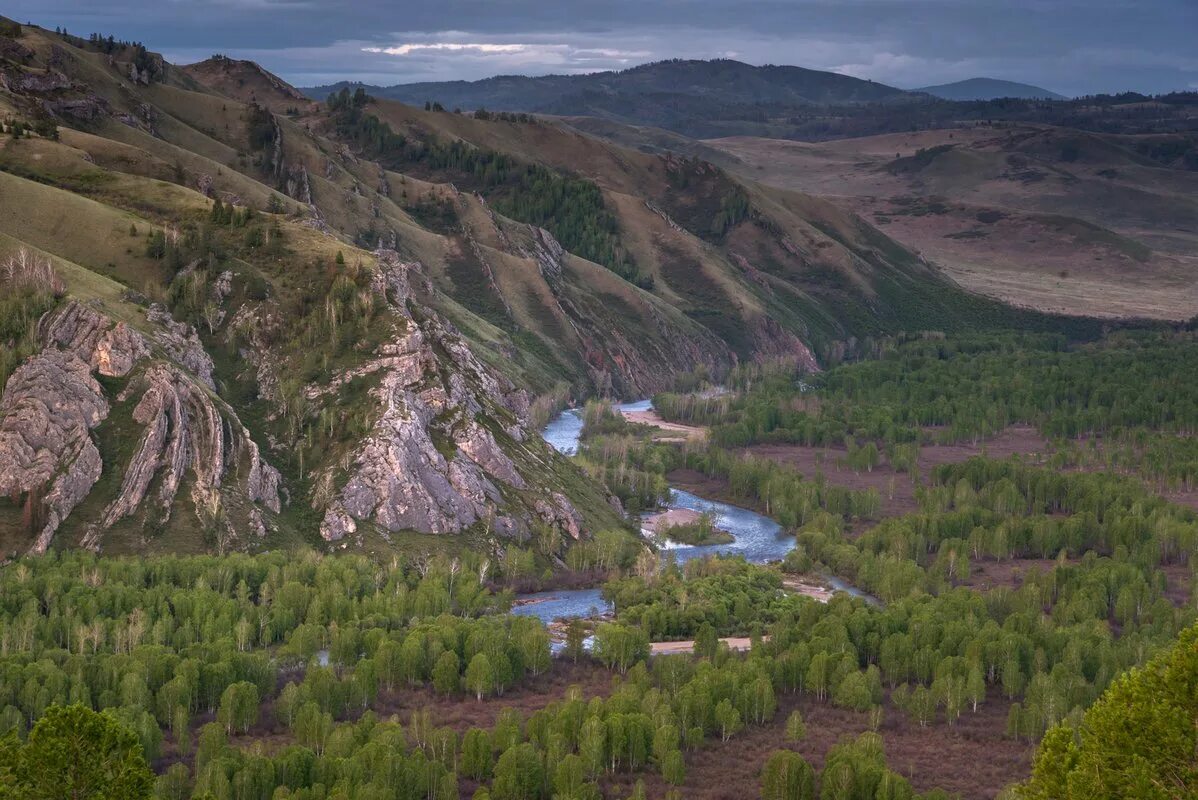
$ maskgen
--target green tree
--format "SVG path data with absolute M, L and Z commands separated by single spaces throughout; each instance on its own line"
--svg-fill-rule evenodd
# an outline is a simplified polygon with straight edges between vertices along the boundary
M 13 796 L 23 800 L 144 800 L 150 797 L 154 784 L 154 777 L 143 757 L 141 743 L 136 735 L 107 714 L 98 713 L 79 705 L 50 706 L 34 726 L 25 745 L 15 753 Z
M 465 684 L 469 690 L 476 694 L 476 698 L 480 701 L 494 690 L 496 681 L 495 674 L 491 661 L 485 653 L 478 653 L 471 659 L 465 674 Z
M 493 759 L 493 753 L 491 737 L 487 731 L 479 728 L 470 728 L 465 734 L 462 741 L 462 752 L 461 767 L 463 775 L 476 780 L 483 780 L 490 777 Z
M 661 763 L 661 773 L 664 780 L 673 785 L 681 785 L 685 780 L 685 764 L 683 756 L 680 750 L 675 749 L 666 754 Z
M 456 653 L 448 649 L 438 657 L 432 672 L 432 680 L 435 691 L 443 695 L 447 695 L 457 692 L 460 684 L 459 661 Z
M 534 745 L 526 742 L 510 748 L 501 755 L 495 767 L 495 776 L 492 786 L 491 794 L 494 800 L 537 800 L 543 796 L 544 780 L 544 772 L 541 757 Z
M 869 684 L 864 673 L 856 670 L 847 674 L 836 688 L 833 698 L 834 703 L 838 706 L 858 711 L 867 711 L 873 703 Z
M 786 734 L 789 741 L 793 743 L 798 743 L 802 741 L 806 738 L 807 732 L 806 726 L 800 711 L 794 710 L 788 717 L 786 723 Z
M 614 623 L 605 623 L 596 627 L 594 651 L 599 660 L 607 666 L 625 673 L 636 663 L 648 657 L 649 653 L 648 635 L 643 628 Z
M 1184 631 L 1175 646 L 1143 666 L 1122 675 L 1085 714 L 1079 732 L 1059 724 L 1045 735 L 1034 761 L 1032 779 L 1018 789 L 1019 796 L 1028 800 L 1160 800 L 1198 796 L 1198 651 L 1198 624 Z
M 235 732 L 246 733 L 258 719 L 259 705 L 259 696 L 257 687 L 251 683 L 242 680 L 227 687 L 221 697 L 218 720 L 225 728 L 227 733 L 231 734 Z
M 814 800 L 814 770 L 799 754 L 789 750 L 777 750 L 770 755 L 762 772 L 761 791 L 761 800 Z
M 567 754 L 558 764 L 554 771 L 553 786 L 555 798 L 576 798 L 580 796 L 586 783 L 586 771 L 581 757 L 575 754 Z
M 726 741 L 742 728 L 742 724 L 740 712 L 732 704 L 729 700 L 724 699 L 717 704 L 715 710 L 715 718 L 721 732 L 722 741 Z
M 586 629 L 580 618 L 572 618 L 567 625 L 564 654 L 575 663 L 584 655 L 585 648 Z

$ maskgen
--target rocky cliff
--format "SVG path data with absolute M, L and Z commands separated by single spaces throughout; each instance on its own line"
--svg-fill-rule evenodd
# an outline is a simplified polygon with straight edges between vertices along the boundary
M 18 500 L 37 535 L 28 549 L 44 553 L 60 527 L 90 494 L 105 470 L 123 475 L 118 493 L 95 518 L 82 521 L 86 531 L 80 542 L 97 550 L 102 546 L 105 532 L 121 519 L 139 514 L 159 527 L 168 524 L 179 491 L 186 482 L 193 514 L 201 523 L 222 526 L 217 537 L 226 544 L 243 536 L 265 533 L 262 511 L 280 512 L 279 472 L 261 458 L 258 447 L 233 410 L 211 392 L 211 365 L 191 330 L 157 307 L 146 314 L 150 336 L 72 299 L 40 320 L 38 334 L 43 349 L 20 366 L 8 381 L 0 401 L 0 493 Z M 132 420 L 142 429 L 135 449 L 124 463 L 104 463 L 92 434 L 109 416 L 112 404 L 133 404 Z M 257 524 L 238 532 L 222 506 L 228 503 L 248 503 L 248 514 Z M 115 396 L 97 381 L 98 376 L 125 380 Z M 171 358 L 172 354 L 201 367 L 198 375 Z
M 480 362 L 457 330 L 417 298 L 412 284 L 417 283 L 426 296 L 434 292 L 420 264 L 402 261 L 396 252 L 377 252 L 378 266 L 370 289 L 384 299 L 397 318 L 394 336 L 378 347 L 376 357 L 360 369 L 382 376 L 371 394 L 381 412 L 367 436 L 353 452 L 346 480 L 324 509 L 321 536 L 333 542 L 355 532 L 361 520 L 371 520 L 384 531 L 415 530 L 434 533 L 456 533 L 484 519 L 495 530 L 509 536 L 526 537 L 534 519 L 548 525 L 561 524 L 572 538 L 581 536 L 581 516 L 566 497 L 545 487 L 534 488 L 506 450 L 516 448 L 526 455 L 524 465 L 555 457 L 527 424 L 528 394 Z M 326 480 L 337 483 L 337 476 L 331 471 Z M 312 394 L 323 394 L 322 387 L 313 387 Z

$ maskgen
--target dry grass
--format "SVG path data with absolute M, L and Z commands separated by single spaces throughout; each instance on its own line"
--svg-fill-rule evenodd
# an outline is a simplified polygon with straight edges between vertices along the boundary
M 965 800 L 987 800 L 996 796 L 1002 788 L 1027 776 L 1034 746 L 1005 738 L 1004 733 L 1009 703 L 992 693 L 976 714 L 967 711 L 954 727 L 941 722 L 922 728 L 888 705 L 880 728 L 890 768 L 908 778 L 919 792 L 939 788 L 958 794 Z M 819 770 L 831 746 L 869 729 L 868 714 L 843 710 L 805 695 L 786 695 L 779 697 L 779 709 L 774 721 L 767 726 L 748 728 L 727 742 L 709 740 L 699 751 L 686 754 L 687 776 L 680 789 L 686 800 L 741 800 L 758 796 L 761 768 L 775 749 L 794 749 Z M 636 778 L 644 778 L 649 798 L 663 798 L 670 787 L 656 774 L 612 776 L 604 782 L 608 798 L 627 797 Z M 802 713 L 808 732 L 806 740 L 794 746 L 787 741 L 784 728 L 787 716 L 795 708 Z
M 1198 256 L 1198 175 L 1155 167 L 1128 151 L 1123 137 L 1084 136 L 1077 161 L 1064 161 L 1059 154 L 1071 132 L 1031 127 L 997 129 L 981 126 L 974 129 L 926 131 L 815 144 L 741 137 L 706 142 L 738 160 L 730 167 L 758 181 L 825 197 L 879 225 L 885 233 L 936 262 L 964 287 L 1019 305 L 1050 311 L 1110 317 L 1141 316 L 1181 320 L 1198 312 Z M 893 171 L 888 167 L 896 157 L 911 159 L 920 149 L 953 146 L 917 168 Z M 982 223 L 977 215 L 1000 211 L 999 221 Z

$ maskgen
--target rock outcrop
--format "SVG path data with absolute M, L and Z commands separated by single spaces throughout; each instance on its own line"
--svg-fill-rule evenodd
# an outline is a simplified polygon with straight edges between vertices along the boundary
M 119 495 L 107 508 L 98 526 L 100 531 L 142 508 L 152 482 L 159 477 L 156 500 L 163 520 L 169 519 L 171 509 L 184 478 L 191 473 L 191 498 L 198 516 L 212 515 L 220 502 L 220 489 L 227 472 L 242 458 L 246 459 L 247 480 L 245 486 L 248 497 L 277 513 L 280 509 L 278 494 L 279 472 L 260 459 L 258 448 L 230 409 L 225 408 L 189 375 L 173 365 L 159 362 L 150 366 L 141 377 L 122 392 L 121 400 L 140 392 L 141 398 L 133 412 L 133 419 L 145 429 L 136 452 L 127 466 Z
M 402 262 L 394 252 L 380 251 L 373 290 L 384 296 L 403 324 L 401 330 L 364 369 L 383 372 L 373 395 L 382 411 L 372 430 L 354 454 L 350 478 L 326 507 L 321 534 L 332 542 L 356 531 L 360 521 L 369 520 L 385 531 L 414 530 L 427 533 L 455 533 L 484 519 L 494 519 L 506 492 L 528 490 L 528 482 L 501 445 L 490 426 L 500 426 L 503 435 L 517 442 L 527 438 L 528 395 L 478 360 L 457 330 L 416 298 L 433 291 L 419 264 Z M 581 535 L 581 517 L 564 495 L 556 494 L 539 501 L 553 522 L 563 522 L 571 536 Z M 505 518 L 504 529 L 517 535 L 528 526 Z M 315 396 L 328 393 L 318 387 Z
M 27 521 L 37 535 L 30 550 L 44 553 L 64 520 L 89 495 L 105 469 L 123 469 L 121 490 L 96 520 L 90 520 L 84 545 L 99 547 L 103 531 L 125 517 L 146 510 L 146 499 L 157 478 L 157 520 L 165 522 L 184 479 L 191 477 L 191 496 L 198 515 L 210 514 L 221 505 L 223 483 L 234 470 L 246 476 L 236 493 L 276 513 L 280 510 L 280 474 L 260 457 L 259 449 L 232 409 L 212 394 L 212 363 L 192 328 L 174 321 L 164 309 L 152 307 L 146 317 L 154 326 L 150 337 L 75 300 L 43 316 L 37 328 L 43 350 L 23 363 L 10 378 L 0 401 L 0 491 L 25 505 Z M 127 464 L 104 464 L 91 432 L 109 417 L 111 405 L 95 375 L 131 378 L 116 400 L 119 404 L 140 396 L 131 416 L 144 430 L 136 451 Z M 171 359 L 155 358 L 154 343 Z
M 166 309 L 157 304 L 152 304 L 147 312 L 147 320 L 157 326 L 154 335 L 155 340 L 166 352 L 170 358 L 184 366 L 197 377 L 201 379 L 209 389 L 215 389 L 212 375 L 214 367 L 211 358 L 200 341 L 197 333 L 192 326 L 175 320 Z
M 102 459 L 89 433 L 108 416 L 109 406 L 89 364 L 73 352 L 50 347 L 25 362 L 11 376 L 0 399 L 0 493 L 22 501 L 28 522 L 37 533 L 32 552 L 44 553 L 61 523 L 92 489 L 102 473 Z

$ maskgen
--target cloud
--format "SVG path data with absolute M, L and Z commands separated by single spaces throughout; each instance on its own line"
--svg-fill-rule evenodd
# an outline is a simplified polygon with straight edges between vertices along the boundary
M 618 69 L 657 59 L 730 57 L 756 64 L 787 64 L 840 71 L 893 85 L 918 86 L 983 75 L 1031 82 L 1070 94 L 1126 88 L 1160 92 L 1198 83 L 1192 35 L 1198 28 L 1198 2 L 1191 0 L 876 0 L 574 0 L 409 0 L 398 5 L 392 0 L 174 0 L 150 4 L 139 0 L 8 0 L 4 14 L 50 27 L 65 25 L 74 33 L 99 31 L 142 41 L 174 60 L 196 61 L 216 52 L 255 60 L 294 83 L 308 85 L 344 79 L 386 84 L 429 80 L 476 79 L 499 73 L 545 74 Z
M 538 46 L 523 44 L 460 43 L 446 42 L 435 43 L 407 43 L 385 47 L 370 46 L 362 48 L 363 52 L 374 53 L 381 53 L 397 56 L 406 56 L 416 52 L 429 51 L 447 51 L 451 52 L 470 51 L 482 54 L 505 53 L 524 53 Z

